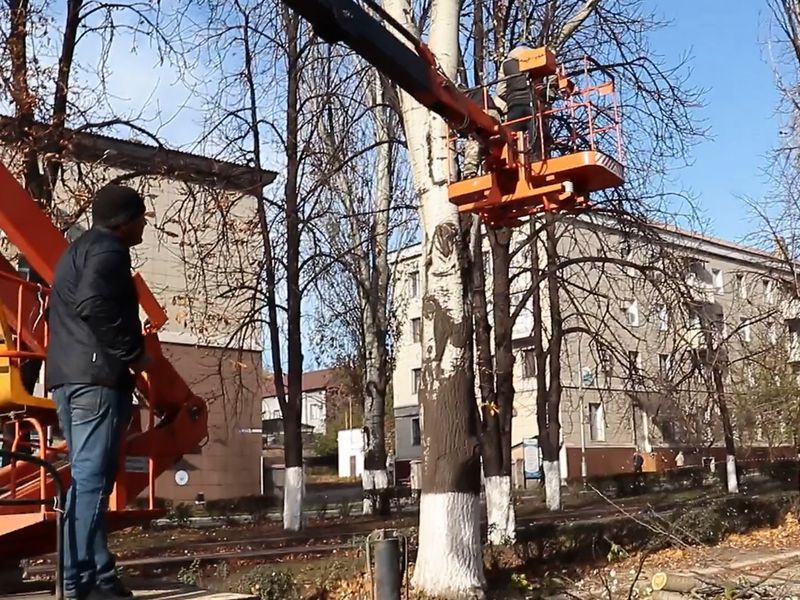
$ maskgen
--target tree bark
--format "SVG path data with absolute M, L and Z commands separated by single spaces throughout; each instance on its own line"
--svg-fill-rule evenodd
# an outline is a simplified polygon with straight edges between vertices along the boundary
M 388 252 L 389 234 L 389 215 L 392 193 L 392 168 L 389 125 L 384 104 L 383 84 L 380 74 L 375 73 L 373 101 L 377 150 L 374 228 L 368 246 L 372 252 L 371 261 L 362 255 L 360 273 L 364 312 L 364 345 L 365 351 L 364 406 L 365 461 L 361 484 L 365 494 L 363 506 L 365 514 L 377 513 L 384 515 L 389 513 L 389 483 L 386 465 L 385 405 L 389 366 L 386 346 L 389 274 Z
M 726 451 L 726 475 L 728 492 L 734 494 L 739 493 L 738 478 L 736 464 L 736 451 L 733 424 L 727 402 L 727 399 L 722 371 L 717 364 L 712 366 L 712 375 L 715 388 L 716 403 L 719 411 L 723 429 L 723 434 Z
M 489 326 L 484 287 L 485 283 L 481 244 L 473 253 L 475 281 L 473 296 L 475 311 L 476 340 L 478 348 L 482 413 L 482 436 L 481 441 L 487 514 L 488 538 L 493 545 L 506 544 L 515 542 L 515 518 L 511 482 L 511 433 L 514 395 L 513 376 L 514 357 L 512 347 L 513 323 L 510 302 L 510 250 L 511 230 L 507 228 L 487 231 L 492 254 L 493 288 L 494 345 L 495 357 L 492 361 Z
M 546 503 L 549 510 L 556 511 L 561 510 L 560 439 L 561 362 L 561 352 L 563 337 L 563 329 L 557 269 L 558 265 L 558 253 L 556 231 L 556 218 L 548 212 L 544 217 L 545 252 L 546 262 L 545 273 L 549 314 L 549 339 L 546 354 L 546 378 L 544 373 L 536 379 L 543 384 L 541 390 L 537 388 L 537 416 L 544 470 Z
M 447 129 L 443 121 L 403 93 L 400 98 L 414 182 L 420 201 L 422 229 L 424 233 L 425 289 L 423 300 L 421 410 L 423 454 L 422 494 L 420 504 L 419 546 L 412 584 L 425 595 L 448 598 L 483 598 L 486 583 L 483 572 L 479 524 L 480 453 L 478 435 L 478 417 L 470 371 L 472 332 L 469 298 L 471 291 L 463 281 L 468 278 L 469 248 L 462 236 L 458 213 L 448 200 L 447 189 L 448 174 Z M 458 57 L 458 20 L 460 4 L 457 0 L 435 0 L 431 7 L 429 46 L 436 56 L 444 73 L 454 78 Z M 409 0 L 390 0 L 385 3 L 386 10 L 410 30 L 416 30 L 409 17 L 413 14 Z
M 301 341 L 300 238 L 300 217 L 298 207 L 298 187 L 299 169 L 298 146 L 299 125 L 298 104 L 300 71 L 299 64 L 298 33 L 299 16 L 284 5 L 283 15 L 287 38 L 287 81 L 285 206 L 287 258 L 286 269 L 287 283 L 287 326 L 288 330 L 287 351 L 287 393 L 286 406 L 283 413 L 285 466 L 287 473 L 284 501 L 284 528 L 288 530 L 298 530 L 302 527 L 303 471 L 301 425 L 303 359 Z

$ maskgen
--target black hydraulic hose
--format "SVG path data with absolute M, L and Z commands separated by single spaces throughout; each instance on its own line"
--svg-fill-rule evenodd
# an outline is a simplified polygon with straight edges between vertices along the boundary
M 63 483 L 56 467 L 45 460 L 33 455 L 8 450 L 0 449 L 0 457 L 32 463 L 44 469 L 52 476 L 56 490 L 56 494 L 53 498 L 35 499 L 6 499 L 0 498 L 0 506 L 24 506 L 52 504 L 56 515 L 56 556 L 55 593 L 56 600 L 63 600 L 63 521 L 62 517 L 65 497 Z

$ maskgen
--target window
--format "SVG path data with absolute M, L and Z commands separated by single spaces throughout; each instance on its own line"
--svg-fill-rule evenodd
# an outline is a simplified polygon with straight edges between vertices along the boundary
M 659 356 L 659 373 L 662 378 L 666 378 L 669 374 L 671 369 L 671 354 L 660 353 Z
M 748 295 L 747 283 L 743 274 L 736 274 L 736 288 L 739 299 L 746 300 Z
M 490 251 L 483 251 L 482 256 L 483 266 L 484 272 L 487 278 L 491 276 L 492 270 L 492 259 Z
M 658 331 L 664 332 L 668 330 L 669 322 L 669 315 L 667 305 L 662 304 L 657 307 L 657 315 Z
M 743 342 L 749 343 L 751 340 L 751 329 L 750 324 L 748 319 L 744 317 L 740 317 L 740 335 Z
M 627 243 L 623 243 L 622 247 L 620 252 L 622 260 L 628 263 L 634 263 L 634 252 L 632 247 Z M 623 269 L 627 275 L 631 277 L 635 277 L 637 273 L 637 269 L 633 265 L 628 265 Z
M 534 378 L 536 375 L 536 358 L 534 350 L 535 349 L 529 348 L 522 350 L 522 378 L 527 379 Z
M 412 393 L 414 394 L 418 394 L 420 388 L 421 378 L 421 369 L 417 368 L 412 369 L 412 375 L 411 379 Z
M 636 300 L 624 300 L 622 304 L 622 308 L 624 312 L 626 322 L 629 326 L 636 327 L 640 325 L 638 303 Z
M 791 320 L 787 323 L 789 342 L 789 362 L 798 362 L 800 355 L 800 323 L 796 320 Z
M 590 437 L 591 441 L 597 441 L 601 442 L 605 441 L 605 423 L 603 407 L 602 403 L 589 403 L 589 421 Z
M 414 298 L 419 297 L 420 293 L 420 272 L 417 270 L 410 272 L 409 277 L 410 295 Z
M 422 330 L 421 318 L 412 318 L 411 321 L 412 343 L 420 343 L 422 340 L 421 336 Z
M 712 281 L 714 289 L 717 294 L 724 294 L 724 275 L 722 269 L 712 269 Z
M 662 436 L 663 442 L 668 443 L 673 443 L 677 442 L 677 438 L 675 425 L 675 421 L 668 419 L 663 419 L 658 425 Z
M 421 435 L 420 420 L 417 416 L 411 419 L 411 446 L 421 446 Z

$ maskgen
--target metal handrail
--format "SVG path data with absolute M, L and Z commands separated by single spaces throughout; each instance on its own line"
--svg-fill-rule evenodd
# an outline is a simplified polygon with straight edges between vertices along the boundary
M 13 460 L 25 461 L 33 463 L 49 472 L 53 479 L 56 490 L 56 495 L 50 498 L 34 499 L 6 499 L 0 498 L 0 505 L 9 506 L 25 506 L 38 505 L 42 506 L 52 503 L 53 509 L 56 514 L 56 562 L 55 585 L 55 600 L 63 600 L 63 509 L 65 496 L 63 483 L 56 467 L 40 457 L 18 452 L 0 449 L 0 455 Z

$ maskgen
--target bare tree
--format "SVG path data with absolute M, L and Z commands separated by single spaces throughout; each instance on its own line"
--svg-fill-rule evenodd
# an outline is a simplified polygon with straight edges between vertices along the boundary
M 629 162 L 627 170 L 628 183 L 623 193 L 607 194 L 596 200 L 596 212 L 618 222 L 622 230 L 638 231 L 651 242 L 658 236 L 646 232 L 648 220 L 669 220 L 676 211 L 681 194 L 658 189 L 658 179 L 674 159 L 683 160 L 687 149 L 701 133 L 691 117 L 690 108 L 698 100 L 698 92 L 687 86 L 682 74 L 683 63 L 668 66 L 658 63 L 649 45 L 649 34 L 664 25 L 638 3 L 575 1 L 545 3 L 523 2 L 500 6 L 487 18 L 475 2 L 472 49 L 476 85 L 496 78 L 503 58 L 511 48 L 508 39 L 524 39 L 531 45 L 548 45 L 557 51 L 569 70 L 579 71 L 577 61 L 587 53 L 596 59 L 591 68 L 615 81 L 622 98 Z M 558 369 L 565 338 L 576 329 L 563 323 L 582 311 L 573 305 L 570 279 L 563 276 L 562 261 L 575 267 L 575 257 L 562 255 L 563 218 L 554 216 L 536 220 L 531 233 L 508 246 L 508 233 L 489 233 L 493 280 L 494 366 L 487 345 L 488 318 L 482 301 L 476 298 L 476 324 L 484 422 L 482 443 L 485 474 L 510 479 L 510 432 L 513 409 L 513 358 L 511 339 L 513 324 L 523 310 L 533 311 L 534 333 L 531 341 L 535 354 L 540 444 L 544 462 L 550 508 L 560 508 L 560 399 L 562 391 Z M 512 260 L 530 243 L 529 258 L 538 272 L 528 278 L 530 289 L 515 306 L 508 308 L 500 300 L 503 285 L 512 285 L 518 276 L 513 273 Z M 513 539 L 513 515 L 510 508 L 492 508 L 496 498 L 501 507 L 511 506 L 510 484 L 502 485 L 510 491 L 488 494 L 487 509 L 502 522 L 489 524 L 497 539 Z M 611 252 L 603 252 L 605 263 L 620 259 Z M 691 203 L 684 199 L 682 210 L 692 213 Z M 600 261 L 596 254 L 585 263 L 596 266 Z M 494 387 L 488 374 L 496 372 Z
M 253 228 L 261 244 L 255 285 L 230 285 L 225 295 L 238 298 L 238 306 L 247 309 L 235 333 L 242 335 L 266 328 L 275 390 L 283 419 L 286 484 L 284 490 L 284 528 L 291 530 L 301 529 L 304 484 L 301 428 L 303 356 L 302 346 L 303 298 L 316 276 L 314 251 L 303 241 L 313 237 L 322 179 L 311 167 L 313 157 L 321 151 L 316 138 L 322 111 L 305 109 L 313 105 L 308 98 L 319 91 L 316 82 L 320 66 L 314 48 L 316 43 L 297 15 L 284 6 L 234 0 L 210 4 L 203 24 L 195 25 L 185 11 L 178 22 L 183 33 L 186 52 L 198 57 L 199 66 L 194 74 L 195 86 L 204 93 L 208 117 L 202 144 L 216 149 L 218 155 L 263 169 L 269 164 L 282 163 L 282 193 L 276 198 L 268 196 L 262 185 L 254 188 L 257 219 Z M 216 240 L 221 245 L 229 243 L 224 230 Z M 233 272 L 242 265 L 233 262 L 228 268 Z M 285 82 L 285 86 L 276 87 L 277 80 Z M 209 82 L 208 73 L 216 74 Z
M 425 260 L 422 333 L 423 354 L 421 390 L 421 411 L 423 455 L 422 494 L 420 504 L 419 547 L 414 575 L 414 585 L 425 594 L 448 597 L 482 597 L 485 581 L 483 574 L 479 527 L 480 454 L 478 436 L 478 417 L 472 382 L 472 331 L 469 304 L 469 237 L 464 234 L 458 214 L 447 198 L 448 160 L 446 128 L 440 119 L 406 95 L 401 95 L 402 113 L 414 183 L 419 198 Z M 429 7 L 428 45 L 439 61 L 439 66 L 448 77 L 454 78 L 458 59 L 459 3 L 453 0 L 434 0 Z M 424 29 L 416 27 L 414 7 L 408 0 L 392 0 L 385 3 L 386 10 L 409 31 L 418 33 Z
M 62 177 L 65 159 L 75 158 L 77 136 L 83 132 L 114 132 L 126 129 L 158 145 L 162 143 L 141 115 L 124 116 L 119 106 L 112 106 L 107 91 L 108 60 L 112 44 L 129 43 L 134 46 L 138 38 L 150 38 L 161 55 L 179 61 L 161 23 L 159 10 L 146 2 L 133 2 L 121 7 L 91 0 L 69 0 L 64 7 L 62 23 L 57 23 L 47 2 L 15 1 L 4 4 L 0 12 L 0 29 L 3 41 L 0 45 L 0 61 L 6 74 L 2 81 L 2 92 L 13 113 L 13 119 L 4 132 L 7 142 L 11 142 L 9 161 L 31 194 L 45 209 L 52 210 L 58 188 L 67 186 L 62 193 L 77 196 L 78 206 L 65 215 L 68 223 L 75 218 L 74 211 L 82 213 L 81 198 L 85 201 L 92 194 L 78 169 L 76 178 Z M 100 55 L 87 56 L 81 52 L 81 47 L 94 40 L 102 50 Z
M 321 258 L 329 264 L 319 282 L 318 297 L 324 313 L 341 322 L 349 346 L 349 354 L 355 357 L 360 369 L 363 401 L 364 471 L 362 475 L 365 514 L 376 512 L 387 514 L 389 506 L 386 441 L 386 397 L 391 367 L 389 342 L 392 308 L 389 287 L 391 276 L 389 256 L 391 237 L 396 245 L 405 238 L 409 211 L 404 209 L 403 181 L 398 171 L 398 153 L 395 147 L 399 132 L 399 124 L 385 97 L 386 81 L 372 70 L 367 70 L 353 57 L 343 56 L 337 62 L 337 69 L 350 68 L 360 73 L 350 94 L 343 91 L 343 81 L 327 82 L 325 87 L 338 90 L 335 101 L 327 108 L 329 117 L 323 123 L 321 135 L 326 141 L 327 151 L 319 167 L 326 172 L 335 173 L 329 184 L 331 199 L 325 221 L 326 237 L 319 242 L 327 246 L 329 253 Z M 338 334 L 328 330 L 325 336 L 330 339 Z

